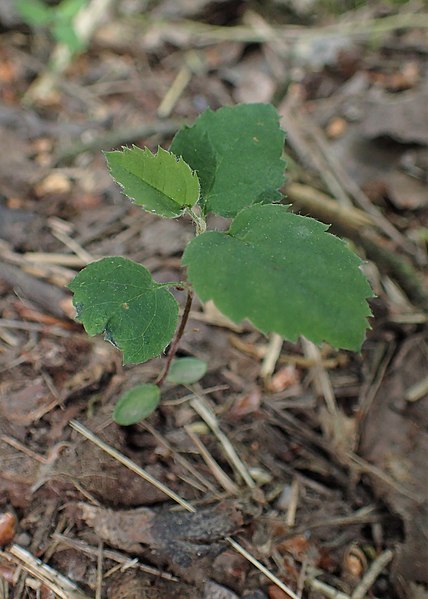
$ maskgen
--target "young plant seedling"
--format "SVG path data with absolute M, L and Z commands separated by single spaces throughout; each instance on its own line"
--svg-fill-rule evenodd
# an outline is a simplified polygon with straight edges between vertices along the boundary
M 55 6 L 52 6 L 43 0 L 16 0 L 16 8 L 25 22 L 34 29 L 41 28 L 47 29 L 55 40 L 66 45 L 72 55 L 84 49 L 85 45 L 76 32 L 74 25 L 74 19 L 82 8 L 87 4 L 88 0 L 63 0 Z
M 263 333 L 275 332 L 293 342 L 301 335 L 316 343 L 325 341 L 336 347 L 358 351 L 363 342 L 371 313 L 366 300 L 374 295 L 360 268 L 361 261 L 342 240 L 327 232 L 327 226 L 313 219 L 291 213 L 286 205 L 280 204 L 285 165 L 282 157 L 284 137 L 275 108 L 266 104 L 244 104 L 204 112 L 192 126 L 184 126 L 176 135 L 168 152 L 160 147 L 156 153 L 135 147 L 105 153 L 112 176 L 132 201 L 146 210 L 165 218 L 176 218 L 189 214 L 195 223 L 196 235 L 185 247 L 181 262 L 187 269 L 187 281 L 157 283 L 144 266 L 124 257 L 108 257 L 89 264 L 70 283 L 77 316 L 89 335 L 101 334 L 122 351 L 124 363 L 141 363 L 161 354 L 171 344 L 164 370 L 154 384 L 140 385 L 123 395 L 116 406 L 114 418 L 118 424 L 130 425 L 145 417 L 158 405 L 160 398 L 159 388 L 165 379 L 184 384 L 195 382 L 205 373 L 205 364 L 195 359 L 172 360 L 187 322 L 194 291 L 202 301 L 213 300 L 222 313 L 237 324 L 246 318 Z M 206 229 L 206 219 L 209 212 L 233 219 L 227 232 Z M 178 329 L 178 303 L 169 290 L 175 287 L 187 290 L 187 300 Z

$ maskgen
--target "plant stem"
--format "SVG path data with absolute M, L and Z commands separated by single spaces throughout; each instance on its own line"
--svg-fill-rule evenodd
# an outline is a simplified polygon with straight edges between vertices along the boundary
M 163 372 L 160 373 L 155 383 L 160 387 L 166 379 L 173 359 L 175 355 L 180 341 L 185 329 L 189 316 L 194 293 L 189 283 L 183 282 L 178 284 L 182 288 L 187 289 L 187 297 L 180 324 L 169 350 L 165 366 Z M 195 212 L 192 208 L 188 208 L 188 212 L 196 226 L 196 236 L 202 233 L 206 230 L 206 222 L 202 215 Z
M 162 283 L 157 283 L 157 286 L 160 287 L 170 288 L 174 287 L 178 290 L 185 290 L 190 288 L 190 284 L 186 281 L 170 281 Z
M 191 208 L 190 209 L 189 207 L 188 212 L 194 222 L 196 226 L 196 236 L 206 231 L 206 223 L 205 219 L 201 215 L 197 213 Z
M 193 298 L 193 291 L 190 287 L 187 291 L 187 295 L 186 302 L 179 327 L 177 331 L 174 339 L 170 347 L 164 369 L 157 379 L 155 384 L 161 386 L 165 380 L 167 376 L 173 359 L 175 355 L 180 341 L 183 334 L 189 317 L 190 311 L 191 306 Z

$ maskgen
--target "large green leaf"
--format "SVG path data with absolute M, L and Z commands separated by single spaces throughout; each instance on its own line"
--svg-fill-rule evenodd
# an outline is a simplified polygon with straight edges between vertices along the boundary
M 212 212 L 227 217 L 235 216 L 239 210 L 254 203 L 279 201 L 282 197 L 278 190 L 284 182 L 284 174 L 285 164 L 281 157 L 284 143 L 284 132 L 280 129 L 278 114 L 272 105 L 264 104 L 244 104 L 231 107 L 224 107 L 214 112 L 210 110 L 205 111 L 191 127 L 185 127 L 176 134 L 171 146 L 171 151 L 180 156 L 197 172 L 201 183 L 201 199 L 205 212 Z
M 241 210 L 227 233 L 213 231 L 205 232 L 191 241 L 183 255 L 183 263 L 188 266 L 188 276 L 200 298 L 204 301 L 212 299 L 220 310 L 236 323 L 247 317 L 263 332 L 276 332 L 294 342 L 301 334 L 316 343 L 327 341 L 333 346 L 356 350 L 361 348 L 370 312 L 366 299 L 374 294 L 360 269 L 361 260 L 350 251 L 342 240 L 326 232 L 327 226 L 315 220 L 288 212 L 287 207 L 282 205 L 259 205 Z
M 160 354 L 172 339 L 176 328 L 178 313 L 178 304 L 169 291 L 163 286 L 154 281 L 147 269 L 131 260 L 120 257 L 109 257 L 89 264 L 74 278 L 69 287 L 74 294 L 73 302 L 77 313 L 76 317 L 84 326 L 89 336 L 104 333 L 105 339 L 111 342 L 123 352 L 124 363 L 138 363 L 143 362 Z
M 180 156 L 195 170 L 198 176 L 201 188 L 201 192 L 205 197 L 213 185 L 217 166 L 217 156 L 213 146 L 207 133 L 202 126 L 197 124 L 201 121 L 199 119 L 194 126 L 183 126 L 176 135 L 171 146 L 171 150 L 175 155 Z
M 142 149 L 134 146 L 120 151 L 107 152 L 106 157 L 112 176 L 122 187 L 126 195 L 147 210 L 164 217 L 174 218 L 181 215 L 186 207 L 191 207 L 196 203 L 199 197 L 199 182 L 197 176 L 182 158 L 177 159 L 175 155 L 159 147 L 156 154 L 152 154 L 148 148 Z

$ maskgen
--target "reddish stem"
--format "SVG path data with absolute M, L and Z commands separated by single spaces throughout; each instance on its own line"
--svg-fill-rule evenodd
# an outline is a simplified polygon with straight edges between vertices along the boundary
M 167 376 L 173 359 L 175 355 L 180 341 L 185 329 L 189 316 L 192 302 L 193 298 L 193 289 L 188 289 L 185 307 L 184 308 L 180 324 L 173 341 L 170 347 L 167 357 L 165 366 L 163 371 L 157 379 L 155 384 L 161 386 L 165 380 Z

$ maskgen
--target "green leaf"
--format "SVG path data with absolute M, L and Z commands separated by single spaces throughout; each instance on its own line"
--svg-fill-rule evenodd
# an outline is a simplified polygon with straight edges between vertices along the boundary
M 88 2 L 88 0 L 63 0 L 56 8 L 56 15 L 58 19 L 65 21 L 69 21 L 73 19 L 78 13 Z
M 75 31 L 75 29 L 72 22 L 62 21 L 64 20 L 55 21 L 52 27 L 52 33 L 55 39 L 59 42 L 67 46 L 71 53 L 76 53 L 84 49 L 85 45 L 83 41 L 79 38 Z
M 190 165 L 196 172 L 198 176 L 202 193 L 205 196 L 212 187 L 216 173 L 217 161 L 217 155 L 207 133 L 202 126 L 186 126 L 182 127 L 173 140 L 170 150 L 177 156 L 181 156 L 186 163 Z
M 160 354 L 172 339 L 176 327 L 178 315 L 178 305 L 175 299 L 165 287 L 153 280 L 148 270 L 141 265 L 123 257 L 109 257 L 89 264 L 73 279 L 69 286 L 74 295 L 73 301 L 77 314 L 76 318 L 83 324 L 87 333 L 92 336 L 103 333 L 106 339 L 123 352 L 124 363 L 141 363 Z
M 113 420 L 118 424 L 124 426 L 135 424 L 147 417 L 156 409 L 160 401 L 160 390 L 158 386 L 154 384 L 144 384 L 133 387 L 123 394 L 118 401 L 113 412 Z
M 278 190 L 284 182 L 284 174 L 285 164 L 281 157 L 284 143 L 284 132 L 280 129 L 278 114 L 273 106 L 266 104 L 244 104 L 232 107 L 225 107 L 214 112 L 210 110 L 205 111 L 191 127 L 185 127 L 176 134 L 171 146 L 171 151 L 182 156 L 191 167 L 196 170 L 201 182 L 201 202 L 206 212 L 212 212 L 227 217 L 235 216 L 242 208 L 253 204 L 279 201 L 282 197 Z
M 198 381 L 206 374 L 207 368 L 206 362 L 193 357 L 185 357 L 183 358 L 178 358 L 172 361 L 166 381 L 174 383 L 186 385 L 187 384 L 192 384 Z
M 125 148 L 121 151 L 106 152 L 106 156 L 112 176 L 122 187 L 126 195 L 147 210 L 165 217 L 173 218 L 181 215 L 186 208 L 194 205 L 199 197 L 199 183 L 197 175 L 193 172 L 183 159 L 179 159 L 173 154 L 159 147 L 156 154 L 152 154 L 147 148 L 141 149 L 134 146 L 130 148 Z
M 293 341 L 301 334 L 316 343 L 327 341 L 333 346 L 356 350 L 361 347 L 370 313 L 366 298 L 374 296 L 360 268 L 361 260 L 350 251 L 342 240 L 326 232 L 327 226 L 315 220 L 288 212 L 287 207 L 282 205 L 256 205 L 240 211 L 227 233 L 211 231 L 202 234 L 191 241 L 183 255 L 183 263 L 188 266 L 188 276 L 200 298 L 204 301 L 212 299 L 219 309 L 235 323 L 247 318 L 263 332 L 275 332 Z
M 52 20 L 55 9 L 47 5 L 43 2 L 39 0 L 17 0 L 16 7 L 21 16 L 25 21 L 28 24 L 32 26 L 38 26 L 47 25 Z

